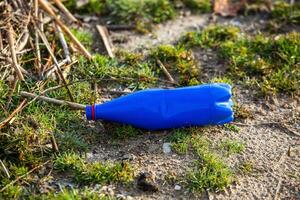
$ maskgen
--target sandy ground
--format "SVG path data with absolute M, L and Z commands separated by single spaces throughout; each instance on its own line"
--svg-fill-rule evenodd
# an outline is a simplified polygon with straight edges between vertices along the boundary
M 234 85 L 234 98 L 241 105 L 249 110 L 253 117 L 243 120 L 239 119 L 233 123 L 241 129 L 238 133 L 220 127 L 212 128 L 207 136 L 217 143 L 224 138 L 236 139 L 247 144 L 244 152 L 224 159 L 235 170 L 240 163 L 247 161 L 252 162 L 254 167 L 253 172 L 246 174 L 238 173 L 236 179 L 237 181 L 224 191 L 215 193 L 207 191 L 202 194 L 193 194 L 183 187 L 178 192 L 174 188 L 176 184 L 181 185 L 180 181 L 166 181 L 171 177 L 181 177 L 185 175 L 193 164 L 194 158 L 190 154 L 181 156 L 174 153 L 164 154 L 162 150 L 164 139 L 170 133 L 166 131 L 162 132 L 147 132 L 135 138 L 117 142 L 108 140 L 109 130 L 100 133 L 101 141 L 88 155 L 89 161 L 129 160 L 135 168 L 136 175 L 142 172 L 150 173 L 153 181 L 158 185 L 159 191 L 155 193 L 146 193 L 138 190 L 135 185 L 126 187 L 111 185 L 104 188 L 109 193 L 113 193 L 125 199 L 300 199 L 300 112 L 299 99 L 283 96 L 276 97 L 267 100 L 255 97 L 250 90 Z M 190 16 L 182 17 L 158 26 L 152 34 L 144 35 L 126 31 L 111 32 L 112 41 L 125 37 L 127 42 L 115 44 L 116 47 L 124 48 L 134 51 L 140 51 L 159 44 L 165 44 L 174 42 L 185 32 L 205 27 L 212 19 L 207 15 L 202 16 Z M 196 49 L 195 56 L 204 70 L 203 78 L 207 79 L 215 75 L 222 74 L 226 68 L 223 64 L 217 63 L 213 52 L 202 52 Z M 266 22 L 259 17 L 239 17 L 231 19 L 213 19 L 220 23 L 237 25 L 247 32 L 254 34 Z M 98 124 L 91 124 L 99 128 Z

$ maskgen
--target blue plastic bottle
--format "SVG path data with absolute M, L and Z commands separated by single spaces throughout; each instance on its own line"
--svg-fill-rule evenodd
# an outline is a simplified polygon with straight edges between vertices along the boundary
M 185 127 L 191 126 L 220 125 L 233 121 L 233 115 L 231 95 L 231 86 L 223 83 L 215 83 L 213 84 L 205 84 L 197 86 L 177 88 L 175 89 L 151 89 L 139 91 L 126 96 L 124 96 L 102 104 L 90 105 L 86 106 L 86 116 L 88 120 L 95 120 L 102 119 L 131 125 L 137 127 L 152 130 Z

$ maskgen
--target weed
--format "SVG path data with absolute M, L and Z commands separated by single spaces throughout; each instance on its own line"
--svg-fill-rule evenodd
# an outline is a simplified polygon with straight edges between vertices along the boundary
M 123 140 L 128 138 L 132 138 L 137 136 L 142 133 L 141 132 L 140 130 L 129 125 L 118 125 L 114 124 L 113 131 L 113 138 L 116 139 Z
M 210 80 L 211 83 L 226 83 L 232 85 L 233 85 L 233 84 L 232 80 L 228 77 L 224 76 L 225 77 L 215 77 Z
M 177 72 L 179 76 L 180 82 L 180 84 L 185 85 L 194 85 L 199 84 L 199 75 L 200 71 L 194 58 L 193 55 L 192 51 L 188 50 L 187 51 L 184 47 L 168 45 L 161 45 L 151 50 L 151 54 L 150 56 L 154 61 L 158 59 L 164 64 L 166 68 L 170 70 L 170 72 Z
M 73 177 L 75 181 L 81 184 L 105 183 L 116 182 L 120 182 L 127 183 L 131 181 L 133 176 L 131 167 L 126 163 L 115 163 L 115 164 L 95 162 L 96 163 L 86 163 L 78 154 L 72 153 L 66 153 L 57 157 L 54 163 L 55 168 L 59 171 L 69 171 L 73 172 Z
M 253 172 L 253 167 L 254 169 L 253 162 L 249 161 L 245 161 L 243 162 L 239 165 L 239 169 L 242 173 L 247 174 L 249 174 Z
M 93 42 L 93 37 L 91 32 L 84 31 L 86 30 L 72 28 L 71 31 L 74 35 L 83 45 L 89 49 L 91 49 Z
M 274 7 L 271 12 L 271 15 L 274 20 L 280 23 L 295 24 L 300 24 L 300 6 L 299 2 L 292 5 L 284 1 L 276 1 L 274 5 Z
M 224 127 L 225 127 L 231 131 L 235 132 L 239 132 L 240 130 L 240 128 L 235 125 L 229 124 L 225 124 Z
M 211 12 L 212 5 L 210 0 L 182 0 L 185 5 L 193 11 L 199 13 L 207 13 Z
M 96 14 L 101 14 L 105 12 L 105 0 L 88 0 L 88 2 L 82 6 L 78 7 L 77 6 L 76 0 L 68 0 L 64 2 L 65 6 L 70 10 L 75 11 L 79 13 L 88 13 L 93 14 L 98 13 Z
M 190 129 L 186 130 L 178 129 L 171 136 L 167 137 L 167 141 L 172 142 L 172 147 L 180 154 L 186 154 L 190 148 L 197 156 L 198 160 L 193 170 L 186 177 L 189 188 L 193 191 L 201 191 L 209 189 L 214 191 L 223 189 L 229 185 L 233 180 L 233 175 L 231 171 L 227 165 L 223 161 L 218 154 L 214 153 L 211 142 L 205 137 L 199 134 L 199 130 L 194 129 Z
M 212 48 L 217 47 L 222 43 L 226 41 L 233 41 L 237 40 L 240 34 L 240 29 L 236 27 L 232 26 L 224 26 L 215 25 L 205 28 L 203 31 L 199 32 L 190 32 L 180 38 L 179 43 L 179 45 L 189 47 L 193 47 Z
M 168 0 L 146 0 L 142 1 L 136 0 L 107 0 L 107 6 L 110 12 L 110 16 L 112 17 L 115 22 L 124 23 L 132 22 L 136 22 L 140 20 L 143 22 L 147 22 L 159 23 L 167 20 L 172 18 L 175 14 L 174 10 L 172 6 Z
M 245 150 L 245 146 L 244 144 L 239 142 L 240 141 L 227 139 L 223 141 L 220 144 L 220 148 L 224 150 L 225 151 L 227 156 L 229 156 L 236 153 L 240 153 Z

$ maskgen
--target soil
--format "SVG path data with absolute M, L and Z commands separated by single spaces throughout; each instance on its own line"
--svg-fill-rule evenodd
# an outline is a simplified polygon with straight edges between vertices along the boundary
M 253 171 L 248 173 L 239 172 L 236 176 L 236 181 L 224 191 L 218 192 L 191 193 L 179 179 L 188 173 L 194 163 L 195 159 L 191 154 L 179 155 L 174 152 L 165 155 L 162 149 L 165 137 L 171 133 L 167 131 L 155 132 L 147 132 L 137 137 L 119 141 L 109 139 L 109 130 L 103 131 L 99 121 L 92 125 L 99 129 L 100 144 L 94 146 L 88 154 L 89 161 L 112 161 L 129 160 L 134 167 L 136 177 L 142 172 L 149 173 L 153 182 L 158 186 L 159 190 L 153 193 L 140 191 L 135 184 L 128 186 L 110 185 L 103 188 L 123 199 L 300 199 L 300 110 L 299 99 L 282 95 L 267 99 L 260 97 L 254 96 L 252 90 L 234 84 L 234 98 L 239 104 L 250 111 L 252 118 L 242 119 L 236 119 L 233 123 L 241 130 L 237 133 L 223 127 L 213 127 L 207 136 L 213 141 L 217 143 L 225 138 L 236 139 L 246 144 L 246 149 L 242 153 L 223 158 L 228 165 L 237 170 L 242 162 L 253 162 Z M 120 41 L 125 38 L 122 43 L 113 42 L 116 48 L 125 48 L 131 51 L 143 51 L 159 44 L 174 43 L 185 32 L 203 28 L 213 21 L 224 24 L 231 24 L 240 26 L 243 31 L 254 34 L 263 28 L 266 21 L 260 16 L 238 17 L 227 19 L 205 15 L 188 15 L 157 26 L 153 33 L 146 35 L 141 35 L 135 32 L 125 31 L 111 32 L 112 41 Z M 217 75 L 223 74 L 227 66 L 216 61 L 216 55 L 211 51 L 203 51 L 195 49 L 195 56 L 202 68 L 204 80 Z M 175 190 L 175 185 L 181 186 L 180 190 Z

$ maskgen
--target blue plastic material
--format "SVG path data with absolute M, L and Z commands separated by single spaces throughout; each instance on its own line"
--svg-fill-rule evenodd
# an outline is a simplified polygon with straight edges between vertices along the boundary
M 233 115 L 231 95 L 231 86 L 223 83 L 216 83 L 212 84 L 205 84 L 196 86 L 171 89 L 151 89 L 139 91 L 126 96 L 121 97 L 105 103 L 101 104 L 86 106 L 86 116 L 88 120 L 95 120 L 102 119 L 131 125 L 137 127 L 152 130 L 185 127 L 192 126 L 219 125 L 227 123 L 232 121 L 234 117 Z

